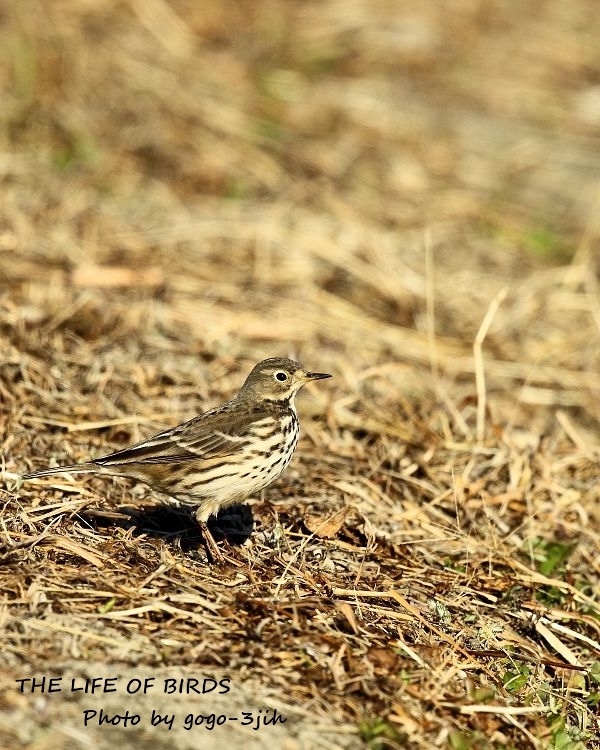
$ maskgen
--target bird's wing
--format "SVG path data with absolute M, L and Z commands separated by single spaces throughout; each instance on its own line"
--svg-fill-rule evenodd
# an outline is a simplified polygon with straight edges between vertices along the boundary
M 96 459 L 95 464 L 116 466 L 131 463 L 165 463 L 222 457 L 239 452 L 250 437 L 251 427 L 258 417 L 250 411 L 241 413 L 236 409 L 234 416 L 229 410 L 215 410 L 194 418 L 182 424 L 159 433 L 133 446 Z

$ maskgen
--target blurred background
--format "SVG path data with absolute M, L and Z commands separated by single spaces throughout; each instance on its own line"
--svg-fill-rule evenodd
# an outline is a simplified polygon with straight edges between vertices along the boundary
M 248 365 L 267 354 L 293 354 L 314 368 L 344 372 L 346 389 L 364 369 L 387 362 L 408 387 L 421 389 L 433 363 L 452 384 L 463 379 L 472 387 L 472 342 L 494 296 L 505 287 L 507 295 L 493 319 L 487 340 L 490 388 L 511 389 L 510 402 L 579 406 L 596 425 L 599 411 L 589 398 L 590 387 L 597 396 L 599 308 L 597 290 L 600 153 L 600 18 L 591 0 L 409 2 L 374 0 L 336 2 L 144 0 L 6 0 L 0 3 L 0 237 L 3 335 L 20 351 L 23 331 L 37 332 L 47 357 L 52 359 L 52 334 L 72 332 L 104 366 L 128 371 L 154 358 L 161 372 L 180 367 L 197 382 L 217 375 L 196 358 Z
M 535 737 L 588 741 L 597 731 L 597 607 L 599 571 L 597 448 L 600 436 L 600 15 L 596 0 L 87 0 L 0 0 L 0 458 L 9 477 L 55 462 L 70 463 L 117 448 L 219 403 L 235 392 L 256 360 L 285 355 L 335 377 L 298 399 L 304 434 L 295 460 L 280 482 L 252 505 L 249 543 L 232 551 L 236 571 L 207 568 L 196 547 L 145 514 L 129 525 L 106 507 L 138 501 L 145 491 L 124 481 L 8 486 L 3 491 L 1 588 L 8 601 L 1 638 L 11 681 L 36 668 L 92 669 L 92 663 L 215 670 L 228 663 L 239 684 L 249 676 L 303 711 L 300 738 L 329 722 L 340 747 L 383 736 L 401 739 L 369 747 L 485 747 L 478 740 L 495 736 L 495 747 L 542 747 Z M 3 706 L 6 737 L 37 737 L 41 705 L 15 693 L 12 681 Z M 37 748 L 90 744 L 67 700 L 51 734 L 41 733 Z M 538 626 L 541 615 L 564 626 L 547 642 Z M 497 714 L 468 710 L 472 703 L 502 701 Z M 513 645 L 525 659 L 516 687 L 513 657 Z M 559 658 L 593 675 L 585 675 L 555 668 Z M 465 647 L 480 660 L 465 677 Z M 408 599 L 368 597 L 395 589 Z M 342 511 L 322 538 L 323 519 Z M 192 733 L 178 745 L 199 747 Z M 361 603 L 349 587 L 367 591 Z

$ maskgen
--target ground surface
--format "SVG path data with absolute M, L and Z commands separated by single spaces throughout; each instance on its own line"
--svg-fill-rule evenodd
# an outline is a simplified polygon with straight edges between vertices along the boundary
M 0 250 L 1 640 L 0 747 L 12 748 L 207 747 L 222 745 L 254 747 L 599 748 L 600 626 L 599 395 L 600 105 L 597 4 L 592 0 L 409 2 L 118 0 L 0 2 Z M 335 378 L 304 390 L 298 401 L 303 433 L 294 463 L 277 484 L 216 523 L 227 559 L 222 567 L 210 566 L 192 520 L 162 508 L 149 491 L 126 481 L 60 477 L 19 485 L 18 474 L 45 465 L 78 461 L 120 447 L 231 397 L 255 361 L 273 355 L 291 356 Z M 56 692 L 19 692 L 16 679 L 62 677 Z M 164 693 L 165 679 L 193 678 L 209 692 Z M 102 710 L 111 717 L 140 714 L 137 726 L 110 725 L 82 712 Z M 115 692 L 83 692 L 86 677 L 116 677 Z M 172 730 L 151 724 L 152 712 L 175 716 Z M 207 730 L 211 715 L 239 719 Z M 187 730 L 187 715 L 210 717 Z M 153 679 L 143 696 L 134 680 Z M 248 713 L 259 729 L 240 726 Z

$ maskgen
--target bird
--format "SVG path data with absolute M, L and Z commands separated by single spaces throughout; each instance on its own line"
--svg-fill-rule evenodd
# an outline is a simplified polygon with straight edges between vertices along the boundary
M 273 357 L 261 361 L 252 369 L 236 396 L 227 402 L 178 425 L 162 431 L 127 448 L 78 464 L 47 468 L 24 474 L 21 478 L 26 481 L 61 473 L 83 473 L 127 477 L 144 483 L 163 496 L 163 502 L 193 510 L 210 556 L 222 561 L 222 555 L 207 526 L 208 519 L 223 509 L 241 502 L 274 482 L 289 464 L 296 448 L 299 436 L 299 422 L 295 405 L 295 396 L 305 383 L 331 377 L 329 373 L 309 372 L 297 362 L 287 358 Z

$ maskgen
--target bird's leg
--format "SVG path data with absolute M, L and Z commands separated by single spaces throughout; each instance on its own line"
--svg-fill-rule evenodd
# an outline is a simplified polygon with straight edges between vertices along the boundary
M 224 557 L 220 550 L 205 521 L 200 521 L 199 519 L 198 523 L 201 530 L 207 551 L 212 558 L 214 562 L 222 563 L 224 561 Z

